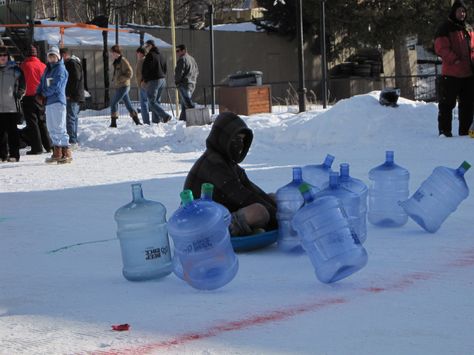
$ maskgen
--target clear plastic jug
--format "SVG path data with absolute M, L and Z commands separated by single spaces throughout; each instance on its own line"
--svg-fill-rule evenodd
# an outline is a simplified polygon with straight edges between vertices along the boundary
M 361 243 L 364 243 L 367 237 L 367 209 L 368 187 L 362 180 L 355 178 L 351 176 L 349 171 L 350 167 L 348 163 L 340 163 L 340 169 L 339 182 L 340 186 L 358 195 L 360 204 L 359 205 L 359 233 L 358 233 Z
M 316 199 L 325 196 L 333 196 L 339 199 L 343 206 L 350 224 L 355 231 L 360 242 L 363 243 L 366 239 L 366 230 L 362 221 L 362 217 L 360 213 L 360 199 L 359 195 L 343 187 L 339 182 L 339 173 L 335 172 L 331 172 L 329 176 L 329 182 L 328 186 L 316 194 Z
M 166 216 L 166 209 L 161 203 L 144 199 L 141 184 L 132 184 L 132 201 L 117 210 L 114 217 L 117 223 L 117 236 L 120 242 L 123 265 L 122 273 L 127 280 L 134 281 L 140 281 L 154 279 L 163 277 L 171 273 L 172 269 L 171 253 L 167 231 Z
M 408 170 L 394 163 L 394 151 L 386 151 L 386 159 L 385 163 L 370 170 L 369 175 L 370 182 L 369 189 L 368 219 L 370 223 L 378 226 L 387 227 L 397 227 L 402 226 L 407 223 L 408 217 L 404 210 L 398 203 L 407 199 L 409 195 L 409 174 Z
M 335 158 L 335 157 L 329 154 L 328 153 L 323 163 L 318 165 L 307 165 L 303 167 L 302 172 L 302 176 L 304 181 L 319 189 L 321 189 L 324 183 L 327 183 L 331 169 L 332 164 Z
M 321 282 L 330 283 L 343 279 L 363 268 L 367 263 L 368 258 L 366 250 L 361 244 L 356 233 L 351 227 L 348 219 L 340 200 L 333 196 L 324 196 L 316 198 L 308 184 L 301 184 L 300 190 L 304 197 L 306 204 L 295 215 L 292 222 L 293 227 L 301 238 L 301 242 L 313 265 L 317 277 Z
M 291 222 L 295 213 L 304 205 L 304 199 L 299 190 L 299 186 L 303 183 L 302 176 L 302 169 L 296 166 L 293 170 L 293 180 L 289 183 L 277 190 L 276 194 L 278 229 L 278 236 L 277 243 L 279 249 L 285 252 L 302 252 L 303 250 L 301 246 L 300 240 L 296 232 L 291 226 Z M 315 186 L 315 192 L 320 191 Z
M 453 169 L 441 166 L 435 168 L 433 172 L 421 185 L 411 198 L 400 203 L 405 212 L 418 224 L 424 229 L 429 232 L 434 233 L 438 230 L 450 214 L 454 212 L 462 201 L 468 197 L 469 193 L 469 189 L 464 178 L 465 172 L 470 168 L 470 164 L 465 161 L 456 169 Z
M 182 205 L 172 216 L 168 223 L 169 234 L 173 240 L 175 251 L 174 257 L 180 260 L 174 264 L 182 264 L 182 278 L 193 287 L 200 289 L 212 290 L 223 286 L 234 278 L 238 270 L 238 260 L 232 247 L 228 228 L 229 224 L 224 211 L 216 202 L 204 200 L 193 200 L 192 190 L 184 190 L 181 194 Z

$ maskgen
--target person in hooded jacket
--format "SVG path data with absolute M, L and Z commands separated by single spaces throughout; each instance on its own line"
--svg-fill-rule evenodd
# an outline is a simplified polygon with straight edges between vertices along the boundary
M 442 75 L 439 82 L 438 126 L 439 134 L 448 137 L 452 137 L 452 111 L 456 105 L 456 99 L 458 99 L 459 119 L 459 136 L 468 135 L 469 128 L 473 121 L 474 105 L 474 32 L 472 27 L 466 21 L 467 11 L 467 7 L 464 1 L 460 0 L 456 0 L 453 4 L 447 20 L 438 29 L 435 39 L 435 51 L 442 59 Z
M 147 51 L 142 67 L 142 81 L 141 86 L 146 92 L 150 110 L 164 123 L 170 121 L 171 117 L 161 106 L 161 95 L 166 86 L 166 79 L 167 67 L 166 60 L 159 50 L 156 46 L 154 40 L 147 40 L 145 44 L 145 48 Z
M 274 199 L 271 195 L 266 193 L 249 179 L 244 169 L 239 166 L 246 156 L 250 148 L 253 138 L 253 133 L 239 116 L 230 112 L 224 112 L 219 115 L 213 125 L 210 133 L 206 141 L 206 150 L 203 154 L 194 164 L 186 178 L 184 188 L 192 190 L 194 196 L 200 196 L 201 187 L 202 183 L 212 183 L 214 187 L 213 200 L 225 206 L 232 214 L 230 230 L 232 236 L 248 235 L 260 228 L 267 230 L 277 229 L 276 210 L 276 204 Z
M 72 161 L 72 154 L 69 145 L 69 138 L 66 128 L 66 99 L 65 90 L 68 78 L 68 73 L 65 67 L 58 48 L 54 46 L 47 52 L 47 59 L 48 63 L 39 83 L 36 94 L 36 99 L 40 102 L 45 102 L 46 106 L 46 118 L 48 130 L 53 144 L 53 155 L 45 160 L 46 163 L 68 163 Z
M 80 110 L 80 105 L 84 102 L 85 98 L 84 88 L 83 69 L 80 58 L 72 54 L 68 48 L 61 48 L 60 51 L 64 61 L 65 67 L 68 72 L 68 79 L 66 87 L 67 111 L 66 119 L 67 125 L 67 132 L 69 136 L 69 142 L 72 147 L 77 146 L 78 142 L 77 136 L 78 122 L 78 118 Z

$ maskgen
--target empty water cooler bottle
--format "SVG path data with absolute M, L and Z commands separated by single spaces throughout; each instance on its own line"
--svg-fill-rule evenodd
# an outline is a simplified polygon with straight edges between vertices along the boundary
M 321 189 L 324 184 L 328 182 L 329 175 L 333 161 L 334 161 L 335 157 L 329 154 L 327 154 L 323 163 L 315 165 L 307 165 L 303 167 L 302 172 L 302 176 L 304 181 L 310 184 L 319 189 Z
M 117 210 L 114 217 L 117 223 L 117 236 L 120 242 L 123 264 L 122 274 L 127 280 L 134 281 L 140 281 L 154 279 L 166 276 L 172 272 L 172 266 L 170 248 L 167 231 L 166 216 L 166 209 L 161 203 L 144 199 L 141 184 L 132 184 L 132 201 Z
M 368 219 L 371 224 L 383 227 L 398 227 L 407 223 L 408 217 L 406 213 L 398 203 L 407 199 L 409 194 L 409 174 L 408 170 L 394 163 L 394 151 L 386 151 L 386 159 L 385 163 L 370 170 L 369 175 L 370 184 L 369 189 Z
M 454 212 L 462 201 L 467 198 L 469 194 L 469 190 L 464 177 L 465 172 L 470 168 L 470 164 L 464 161 L 457 169 L 453 169 L 441 166 L 435 168 L 433 172 L 421 185 L 411 198 L 400 203 L 407 214 L 419 225 L 428 232 L 435 233 L 450 214 Z
M 300 237 L 302 245 L 309 257 L 314 268 L 316 276 L 321 282 L 330 283 L 340 280 L 351 275 L 364 267 L 368 259 L 367 252 L 361 244 L 356 233 L 350 225 L 347 215 L 339 199 L 333 196 L 323 196 L 315 199 L 315 195 L 308 184 L 303 183 L 299 188 L 305 200 L 305 205 L 295 215 L 292 221 L 292 225 Z
M 276 194 L 278 229 L 278 236 L 277 243 L 279 249 L 285 252 L 296 252 L 303 251 L 301 245 L 300 240 L 295 230 L 292 228 L 291 223 L 295 213 L 304 205 L 304 199 L 299 190 L 299 186 L 303 183 L 302 176 L 302 169 L 296 166 L 293 170 L 293 180 L 289 183 L 277 190 Z M 314 187 L 315 193 L 318 189 Z
M 168 229 L 175 247 L 174 257 L 179 259 L 178 265 L 182 265 L 182 278 L 191 286 L 198 289 L 212 290 L 223 286 L 234 278 L 238 270 L 238 260 L 231 245 L 229 230 L 229 222 L 223 209 L 215 202 L 203 199 L 194 200 L 192 190 L 184 190 L 181 194 L 182 205 L 172 216 L 168 223 Z

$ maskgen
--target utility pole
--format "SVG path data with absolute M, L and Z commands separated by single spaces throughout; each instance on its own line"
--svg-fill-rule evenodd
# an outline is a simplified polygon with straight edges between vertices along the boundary
M 209 18 L 210 40 L 210 63 L 211 69 L 210 67 L 211 73 L 210 71 L 211 77 L 211 110 L 212 114 L 215 114 L 215 74 L 214 51 L 214 33 L 213 26 L 214 8 L 213 4 L 210 4 L 208 8 Z
M 177 62 L 176 53 L 176 40 L 175 27 L 174 6 L 174 0 L 170 0 L 170 15 L 172 44 L 173 48 L 172 52 L 173 72 L 176 67 Z M 179 89 L 175 88 L 175 96 L 176 118 L 179 119 L 179 111 L 180 107 L 179 106 L 179 101 L 178 90 Z
M 328 83 L 327 76 L 328 78 L 327 65 L 327 59 L 326 36 L 326 31 L 325 6 L 326 0 L 321 0 L 320 9 L 320 21 L 321 31 L 320 29 L 321 37 L 320 41 L 321 51 L 321 60 L 322 82 L 322 96 L 323 108 L 326 108 L 328 103 Z
M 306 91 L 305 84 L 304 61 L 304 49 L 303 26 L 302 0 L 296 0 L 297 30 L 298 54 L 299 87 L 298 91 L 299 103 L 299 112 L 306 112 Z

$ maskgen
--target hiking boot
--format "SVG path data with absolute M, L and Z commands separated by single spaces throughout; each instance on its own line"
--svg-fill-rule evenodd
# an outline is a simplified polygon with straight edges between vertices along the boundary
M 173 116 L 169 115 L 167 116 L 163 119 L 163 123 L 165 123 L 169 122 L 172 118 L 172 117 Z
M 9 162 L 19 162 L 19 158 L 15 157 L 10 157 L 6 160 Z
M 450 132 L 440 132 L 439 135 L 441 137 L 452 137 L 452 133 Z
M 60 159 L 57 163 L 60 164 L 72 163 L 72 152 L 70 148 L 68 147 L 61 147 L 61 153 L 62 155 Z
M 111 122 L 109 127 L 113 128 L 117 128 L 117 122 L 118 116 L 114 115 L 113 113 L 111 117 Z
M 130 113 L 130 116 L 135 124 L 138 125 L 142 125 L 142 124 L 139 119 L 138 116 L 137 112 L 134 111 Z
M 45 162 L 50 164 L 53 163 L 57 163 L 62 157 L 62 152 L 61 147 L 54 146 L 53 148 L 53 152 L 51 156 L 51 157 L 45 159 Z

